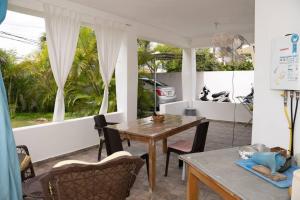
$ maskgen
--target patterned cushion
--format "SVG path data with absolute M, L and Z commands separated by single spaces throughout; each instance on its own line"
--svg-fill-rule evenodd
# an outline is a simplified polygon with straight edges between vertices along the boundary
M 123 156 L 133 156 L 128 152 L 124 151 L 120 151 L 118 152 L 117 152 L 109 156 L 102 160 L 103 161 L 93 163 L 87 162 L 76 160 L 67 160 L 59 162 L 52 167 L 54 168 L 61 167 L 66 165 L 75 164 L 92 165 L 98 165 L 109 161 L 116 158 Z

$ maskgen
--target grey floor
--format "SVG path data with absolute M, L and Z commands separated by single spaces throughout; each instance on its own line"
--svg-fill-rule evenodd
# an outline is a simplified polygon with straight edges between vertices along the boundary
M 181 170 L 183 169 L 178 168 L 178 162 L 177 155 L 171 154 L 168 177 L 164 177 L 165 162 L 166 156 L 162 152 L 161 145 L 157 145 L 157 167 L 156 188 L 154 192 L 150 193 L 147 179 L 146 168 L 145 166 L 142 168 L 132 189 L 129 200 L 146 200 L 150 199 L 159 200 L 181 200 L 186 199 L 186 182 L 181 180 Z M 251 138 L 252 126 L 238 123 L 235 124 L 227 122 L 211 121 L 209 127 L 205 150 L 208 151 L 225 148 L 229 148 L 233 146 L 241 146 L 250 144 Z M 95 162 L 97 158 L 97 148 L 93 148 L 88 150 L 68 156 L 58 158 L 35 166 L 36 173 L 40 174 L 51 169 L 54 164 L 62 160 L 73 159 L 91 162 Z M 199 183 L 200 191 L 200 200 L 219 200 L 221 198 L 207 187 Z M 174 136 L 173 136 L 168 139 L 169 144 L 179 139 L 193 139 L 195 129 L 193 128 Z M 146 147 L 143 143 L 132 142 L 130 149 L 130 152 L 146 151 Z M 127 145 L 124 143 L 125 150 L 128 149 Z M 105 158 L 105 150 L 103 150 L 103 155 Z M 232 139 L 234 133 L 234 141 Z

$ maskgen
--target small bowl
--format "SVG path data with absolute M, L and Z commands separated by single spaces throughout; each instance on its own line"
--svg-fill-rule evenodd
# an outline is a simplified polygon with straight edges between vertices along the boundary
M 152 117 L 152 121 L 156 123 L 160 123 L 164 121 L 165 117 L 164 115 L 153 115 Z

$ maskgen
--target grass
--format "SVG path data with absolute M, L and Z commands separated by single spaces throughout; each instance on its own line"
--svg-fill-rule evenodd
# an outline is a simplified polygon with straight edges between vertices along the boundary
M 48 123 L 52 121 L 53 113 L 16 113 L 12 119 L 11 118 L 12 127 L 14 128 L 28 126 L 46 123 Z M 83 117 L 82 115 L 74 113 L 66 113 L 65 115 L 65 119 L 70 119 L 74 118 Z
M 12 127 L 15 128 L 29 126 L 35 125 L 52 122 L 53 113 L 16 113 L 11 119 Z M 65 114 L 65 119 L 72 119 L 87 116 L 80 113 L 74 113 L 68 112 L 66 113 Z M 145 111 L 142 116 L 139 116 L 139 118 L 151 116 L 154 113 L 151 111 Z

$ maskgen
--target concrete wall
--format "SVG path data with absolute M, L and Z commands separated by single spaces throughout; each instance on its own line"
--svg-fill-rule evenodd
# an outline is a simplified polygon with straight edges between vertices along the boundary
M 212 93 L 216 93 L 222 91 L 229 91 L 230 93 L 230 99 L 233 100 L 232 95 L 232 93 L 234 97 L 239 96 L 245 96 L 251 92 L 251 86 L 254 82 L 254 71 L 219 71 L 215 72 L 198 72 L 197 75 L 197 85 L 196 91 L 197 96 L 201 91 L 204 85 L 206 85 L 210 90 Z M 232 83 L 233 80 L 233 85 Z
M 287 122 L 284 116 L 283 109 L 283 100 L 280 95 L 281 91 L 270 90 L 270 76 L 269 78 L 271 61 L 271 39 L 283 36 L 288 33 L 300 33 L 300 21 L 298 20 L 300 17 L 300 0 L 263 0 L 256 0 L 255 5 L 255 39 L 256 53 L 255 64 L 255 104 L 252 141 L 254 143 L 264 143 L 269 146 L 280 146 L 288 149 L 289 139 L 289 132 Z M 295 151 L 300 153 L 300 116 L 296 122 L 295 141 Z
M 233 89 L 232 86 L 232 78 L 234 78 L 234 96 L 245 96 L 251 92 L 251 86 L 254 82 L 254 71 L 235 71 L 234 73 L 231 71 L 215 71 L 211 72 L 197 72 L 196 91 L 197 98 L 203 87 L 205 84 L 209 88 L 212 93 L 216 93 L 225 90 L 230 92 L 230 99 L 231 97 Z M 180 72 L 175 72 L 171 73 L 157 73 L 157 79 L 162 82 L 166 83 L 166 84 L 174 87 L 177 95 L 177 100 L 180 101 L 182 100 L 182 80 Z
M 193 101 L 193 105 L 189 105 L 189 101 L 181 101 L 165 104 L 160 105 L 160 112 L 164 114 L 173 114 L 180 115 L 184 114 L 184 112 L 185 108 L 192 107 L 196 109 L 197 111 L 197 115 L 200 116 L 206 117 L 208 119 L 226 121 L 233 121 L 247 123 L 251 120 L 252 116 L 242 104 L 238 103 L 234 104 L 235 103 L 231 103 L 205 102 L 197 100 Z
M 188 102 L 186 101 L 176 101 L 178 102 L 174 102 L 166 104 L 161 104 L 160 107 L 160 113 L 165 114 L 166 114 L 183 115 L 184 113 L 184 109 L 188 107 Z
M 17 146 L 23 144 L 27 145 L 31 154 L 33 162 L 39 161 L 54 157 L 93 146 L 99 144 L 99 139 L 98 135 L 97 130 L 94 129 L 94 123 L 93 116 L 88 117 L 80 118 L 77 119 L 67 120 L 63 122 L 58 122 L 39 125 L 17 128 L 13 130 Z M 121 122 L 123 117 L 123 113 L 111 113 L 106 115 L 107 120 L 115 122 Z

